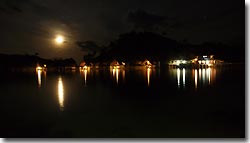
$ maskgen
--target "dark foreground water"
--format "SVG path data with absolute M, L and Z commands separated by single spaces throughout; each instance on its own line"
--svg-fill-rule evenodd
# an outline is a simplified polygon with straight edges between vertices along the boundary
M 187 138 L 191 137 L 222 138 L 232 137 L 241 138 L 245 137 L 245 75 L 244 66 L 226 67 L 202 69 L 174 69 L 170 68 L 152 69 L 139 68 L 112 70 L 108 69 L 92 70 L 86 70 L 79 72 L 57 73 L 44 72 L 24 73 L 2 73 L 0 76 L 0 104 L 1 108 L 0 127 L 0 136 L 5 138 L 10 137 L 128 137 Z

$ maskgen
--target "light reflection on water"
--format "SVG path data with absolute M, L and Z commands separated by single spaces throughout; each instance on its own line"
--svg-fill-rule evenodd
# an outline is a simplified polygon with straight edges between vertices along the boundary
M 116 73 L 115 71 L 116 77 L 116 82 L 118 85 L 119 75 L 119 69 L 116 69 Z
M 201 79 L 201 69 L 199 69 L 199 79 Z
M 182 85 L 185 89 L 186 79 L 186 72 L 185 68 L 182 69 L 178 68 L 176 69 L 177 81 L 177 85 L 179 89 Z M 181 80 L 181 76 L 182 78 L 182 83 Z
M 186 88 L 186 84 L 187 85 L 193 84 L 195 88 L 197 88 L 201 85 L 210 85 L 214 82 L 216 75 L 216 68 L 189 69 L 181 68 L 169 68 L 170 77 L 167 78 L 170 79 L 176 79 L 178 88 Z M 151 79 L 158 78 L 163 78 L 164 75 L 162 75 L 158 74 L 158 77 L 152 76 L 152 74 L 160 73 L 160 69 L 156 69 L 146 68 L 142 67 L 144 68 L 139 68 L 135 69 L 139 75 L 145 78 L 146 80 L 147 86 L 150 87 L 151 85 Z M 115 81 L 117 85 L 120 84 L 120 83 L 119 79 L 120 80 L 124 81 L 122 83 L 125 84 L 125 76 L 126 70 L 124 69 L 110 69 L 111 76 L 114 81 Z M 87 77 L 91 75 L 90 74 L 91 69 L 85 69 L 80 71 L 80 75 L 82 76 L 84 85 L 86 86 L 87 84 L 87 80 L 99 75 L 99 71 L 91 71 L 93 72 L 91 77 Z M 46 79 L 46 72 L 44 71 L 38 70 L 37 73 L 37 82 L 39 89 L 42 85 L 42 77 L 44 73 L 44 79 Z M 62 79 L 60 76 L 60 84 L 62 83 Z M 192 78 L 192 80 L 188 79 Z
M 86 134 L 90 131 L 95 136 L 94 128 L 100 129 L 110 127 L 110 134 L 113 134 L 113 128 L 117 128 L 117 123 L 114 124 L 114 120 L 118 122 L 118 129 L 121 122 L 128 122 L 133 126 L 139 122 L 129 122 L 135 116 L 141 117 L 139 120 L 150 119 L 139 126 L 144 128 L 138 131 L 147 129 L 147 125 L 152 122 L 151 115 L 162 118 L 161 120 L 156 119 L 159 127 L 166 123 L 164 126 L 169 126 L 166 121 L 170 121 L 170 126 L 173 124 L 186 126 L 181 119 L 187 115 L 191 115 L 187 119 L 195 122 L 184 122 L 191 128 L 196 126 L 196 121 L 209 126 L 213 125 L 210 132 L 204 131 L 209 134 L 213 133 L 213 128 L 217 128 L 217 125 L 221 125 L 222 121 L 231 119 L 231 115 L 243 117 L 242 123 L 244 123 L 244 112 L 241 111 L 244 109 L 244 76 L 240 72 L 231 72 L 231 69 L 226 71 L 220 68 L 194 69 L 184 68 L 186 69 L 156 68 L 149 69 L 145 68 L 137 69 L 128 68 L 125 70 L 121 69 L 117 70 L 109 69 L 102 70 L 90 69 L 90 73 L 87 71 L 71 73 L 59 73 L 61 74 L 48 72 L 46 82 L 44 72 L 32 73 L 26 74 L 15 82 L 19 74 L 12 79 L 6 78 L 7 87 L 3 82 L 2 94 L 3 99 L 7 104 L 4 105 L 7 114 L 9 109 L 14 113 L 5 120 L 10 122 L 9 125 L 13 124 L 13 117 L 19 117 L 32 122 L 17 122 L 19 127 L 27 124 L 34 131 L 32 126 L 35 125 L 34 128 L 40 127 L 44 130 L 49 132 L 48 137 L 54 134 L 57 136 L 63 133 L 63 135 Z M 224 129 L 238 129 L 238 126 L 229 126 L 233 123 L 239 122 L 235 117 L 226 124 L 221 126 L 221 134 L 224 135 Z M 23 109 L 33 115 L 20 114 Z M 104 123 L 114 117 L 120 117 L 113 120 L 102 126 L 103 122 Z M 10 87 L 19 87 L 16 91 L 10 92 L 9 89 L 16 89 Z M 155 130 L 154 126 L 145 132 L 151 133 L 151 130 Z M 215 114 L 218 110 L 225 114 Z M 51 128 L 51 123 L 59 123 Z M 199 133 L 201 128 L 197 127 L 196 131 Z M 98 120 L 104 118 L 100 125 Z M 243 133 L 245 127 L 240 123 L 239 126 L 243 126 Z M 83 83 L 89 84 L 85 88 Z M 43 87 L 38 90 L 37 85 Z M 9 104 L 8 102 L 17 103 L 19 104 Z M 210 115 L 212 120 L 207 120 Z M 35 93 L 41 95 L 36 97 Z M 35 119 L 29 120 L 31 116 Z M 243 97 L 239 98 L 238 93 Z M 115 85 L 119 82 L 119 87 Z M 29 86 L 29 90 L 24 89 Z M 232 109 L 232 114 L 228 114 Z M 237 84 L 231 84 L 236 81 Z M 185 87 L 185 90 L 179 91 Z M 197 95 L 203 95 L 199 98 Z M 170 116 L 161 116 L 164 114 Z M 206 125 L 203 129 L 207 129 Z M 126 82 L 123 81 L 126 77 Z M 158 134 L 161 134 L 160 129 Z M 121 132 L 122 136 L 125 133 Z M 181 112 L 179 114 L 172 114 Z M 203 84 L 204 80 L 205 86 Z M 189 124 L 194 123 L 194 125 Z
M 80 75 L 84 77 L 83 78 L 84 86 L 87 86 L 87 79 L 88 73 L 90 69 L 84 69 L 80 70 Z
M 46 71 L 38 70 L 36 71 L 37 77 L 37 82 L 38 88 L 41 88 L 42 84 L 42 74 L 44 74 L 44 78 L 46 81 Z
M 40 89 L 41 85 L 41 81 L 42 83 L 41 79 L 41 75 L 42 71 L 40 70 L 38 70 L 37 73 L 38 86 Z
M 112 69 L 112 75 L 116 82 L 117 85 L 119 81 L 119 75 L 120 69 Z
M 211 74 L 210 76 L 211 70 L 209 67 L 206 72 L 208 73 L 206 73 L 207 75 L 209 85 L 210 84 Z
M 181 69 L 177 68 L 177 83 L 179 89 L 180 87 L 180 70 Z
M 147 85 L 147 87 L 153 86 L 151 84 L 153 76 L 152 78 L 153 73 L 154 75 L 156 71 L 155 68 L 142 66 L 143 67 L 137 67 L 133 69 L 130 70 L 136 71 L 135 72 L 136 76 L 135 74 L 136 79 L 140 79 L 140 80 L 144 81 L 145 85 Z M 129 74 L 128 76 L 130 76 Z
M 117 69 L 111 69 L 110 72 L 112 73 L 112 77 L 115 81 L 118 86 L 119 83 L 120 78 L 119 80 L 120 77 L 120 73 L 122 77 L 123 82 L 124 80 L 125 82 L 125 69 L 121 69 L 115 68 Z
M 147 83 L 149 87 L 150 85 L 150 80 L 151 72 L 151 68 L 147 68 Z
M 212 68 L 194 69 L 176 68 L 170 68 L 170 78 L 174 78 L 172 77 L 175 76 L 178 88 L 182 88 L 180 87 L 186 88 L 186 85 L 194 84 L 194 86 L 196 89 L 201 85 L 203 86 L 210 85 L 215 81 L 216 73 L 216 68 Z M 190 70 L 192 74 L 189 74 L 189 72 Z M 190 78 L 192 78 L 192 80 L 187 80 Z
M 129 78 L 129 76 L 135 77 L 136 78 L 140 80 L 146 80 L 146 84 L 149 88 L 151 85 L 152 79 L 158 81 L 163 78 L 165 82 L 169 82 L 173 79 L 177 85 L 178 89 L 193 88 L 197 89 L 200 87 L 202 87 L 210 85 L 215 81 L 216 73 L 216 68 L 208 68 L 196 69 L 174 68 L 169 68 L 165 73 L 165 74 L 158 74 L 158 76 L 155 76 L 155 74 L 159 73 L 160 69 L 148 68 L 143 67 L 143 68 L 132 69 L 139 75 L 137 76 L 130 72 L 128 76 L 125 76 L 126 70 L 124 69 L 110 69 L 111 77 L 112 80 L 115 81 L 116 85 L 121 85 L 130 84 L 125 82 L 125 78 Z M 106 71 L 101 71 L 89 69 L 85 69 L 80 71 L 80 74 L 82 78 L 82 80 L 85 86 L 87 85 L 87 80 L 92 80 L 93 77 L 98 78 L 99 74 L 99 72 L 108 72 Z M 61 76 L 59 76 L 57 81 L 58 99 L 60 110 L 64 110 L 64 89 L 63 80 Z M 38 70 L 40 71 L 37 71 L 37 77 L 38 87 L 40 88 L 42 85 L 42 81 L 43 71 Z M 44 77 L 46 78 L 46 73 L 44 73 Z M 165 75 L 168 73 L 170 73 L 170 75 Z M 174 83 L 173 80 L 172 83 Z
M 206 79 L 205 76 L 206 78 L 205 73 L 205 69 L 202 69 L 202 83 L 205 84 Z
M 62 78 L 63 77 L 59 77 L 58 80 L 58 87 L 57 85 L 58 89 L 58 99 L 60 110 L 62 110 L 63 112 L 64 106 L 64 90 Z
M 86 87 L 87 84 L 87 70 L 86 69 L 83 71 L 84 75 L 84 83 Z
M 199 85 L 206 86 L 206 85 L 210 85 L 214 82 L 216 74 L 216 68 L 209 68 L 195 69 L 175 68 L 169 68 L 168 71 L 170 74 L 170 76 L 165 80 L 171 79 L 175 79 L 177 82 L 177 87 L 180 88 L 185 88 L 191 84 L 194 85 L 194 88 L 198 88 Z M 145 80 L 146 78 L 146 83 L 148 87 L 152 86 L 151 84 L 151 80 L 156 78 L 160 79 L 161 78 L 165 78 L 163 77 L 167 75 L 162 75 L 158 74 L 158 76 L 152 76 L 160 72 L 160 69 L 154 68 L 148 68 L 142 67 L 140 68 L 136 68 L 134 69 L 138 75 L 138 78 L 143 77 Z M 125 81 L 125 70 L 123 69 L 111 69 L 110 71 L 112 76 L 110 77 L 115 80 L 117 85 L 118 85 L 120 79 L 120 73 L 122 76 L 122 80 Z
M 125 70 L 122 70 L 122 78 L 125 84 Z
M 215 82 L 216 72 L 216 68 L 208 68 L 204 69 L 199 69 L 197 72 L 197 69 L 192 69 L 192 76 L 194 79 L 195 84 L 195 88 L 198 88 L 198 84 L 202 84 L 203 86 L 205 85 L 209 85 L 213 84 L 214 80 Z M 199 73 L 199 78 L 198 76 Z
M 197 82 L 198 78 L 197 73 L 197 69 L 195 69 L 195 87 L 197 90 Z
M 185 87 L 185 76 L 186 72 L 185 71 L 185 67 L 183 70 L 183 76 L 182 74 L 183 80 L 183 87 Z
M 153 86 L 152 85 L 152 80 L 160 81 L 160 79 L 164 79 L 162 80 L 164 81 L 159 84 L 164 84 L 168 82 L 169 82 L 176 85 L 178 89 L 182 89 L 191 88 L 197 89 L 203 87 L 208 86 L 214 83 L 216 75 L 216 68 L 191 69 L 179 68 L 169 68 L 165 73 L 161 71 L 163 73 L 160 75 L 156 76 L 158 72 L 159 74 L 160 69 L 154 68 L 148 68 L 142 67 L 144 68 L 126 69 L 110 69 L 110 73 L 111 73 L 110 79 L 114 81 L 116 85 L 123 86 L 121 85 L 131 84 L 127 82 L 125 82 L 125 78 L 130 78 L 130 77 L 138 79 L 145 82 L 143 83 L 149 87 Z M 88 80 L 93 80 L 93 78 L 98 78 L 99 76 L 99 72 L 108 72 L 106 71 L 101 71 L 89 69 L 85 69 L 80 71 L 81 79 L 86 87 L 87 83 Z M 63 79 L 60 75 L 57 80 L 57 89 L 58 103 L 61 111 L 65 110 L 64 109 L 64 88 Z M 42 87 L 42 80 L 43 74 L 46 80 L 46 72 L 42 71 L 38 70 L 40 71 L 37 71 L 37 77 L 38 87 Z M 129 74 L 125 76 L 127 70 L 128 71 L 130 70 L 135 72 L 129 72 Z M 155 83 L 158 84 L 160 83 Z

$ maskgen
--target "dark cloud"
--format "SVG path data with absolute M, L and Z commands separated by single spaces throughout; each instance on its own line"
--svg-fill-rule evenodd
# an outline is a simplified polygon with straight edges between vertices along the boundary
M 81 51 L 82 51 L 86 53 L 87 53 L 87 57 L 95 57 L 99 55 L 102 49 L 102 47 L 97 45 L 97 43 L 93 41 L 84 41 L 86 42 L 77 41 L 76 44 L 79 48 L 80 46 Z
M 18 13 L 22 12 L 21 6 L 22 2 L 22 0 L 18 1 L 19 0 L 4 0 L 0 2 L 0 12 L 2 12 L 7 14 L 11 14 Z
M 152 31 L 157 29 L 161 26 L 167 26 L 167 18 L 163 16 L 161 16 L 151 13 L 147 12 L 143 10 L 137 10 L 133 11 L 130 11 L 127 18 L 128 22 L 133 24 L 135 29 L 141 29 L 147 31 Z
M 102 48 L 95 43 L 97 42 L 91 41 L 84 41 L 86 42 L 77 41 L 76 43 L 81 49 L 81 50 L 86 52 L 87 51 L 97 51 L 101 49 Z
M 0 9 L 1 11 L 6 13 L 9 14 L 17 13 L 22 12 L 27 12 L 27 9 L 30 9 L 34 11 L 32 12 L 38 13 L 42 13 L 49 10 L 48 8 L 40 4 L 41 2 L 39 4 L 39 1 L 31 0 L 4 0 L 0 1 Z

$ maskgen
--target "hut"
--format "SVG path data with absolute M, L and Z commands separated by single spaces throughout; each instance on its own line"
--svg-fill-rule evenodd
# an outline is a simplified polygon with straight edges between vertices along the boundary
M 149 60 L 145 59 L 142 63 L 142 66 L 145 66 L 149 68 L 153 66 L 151 62 Z
M 82 61 L 79 66 L 79 69 L 82 70 L 87 69 L 87 63 L 84 61 Z
M 113 60 L 110 64 L 110 68 L 115 68 L 113 69 L 120 68 L 120 65 L 118 61 L 117 60 Z

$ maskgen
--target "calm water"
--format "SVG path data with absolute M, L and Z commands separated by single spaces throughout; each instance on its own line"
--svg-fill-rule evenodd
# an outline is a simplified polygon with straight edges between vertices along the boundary
M 1 111 L 2 109 L 0 132 L 1 137 L 165 137 L 245 137 L 245 72 L 244 67 L 236 66 L 232 67 L 197 69 L 180 69 L 166 68 L 156 69 L 134 68 L 124 70 L 120 69 L 85 70 L 80 72 L 56 73 L 45 72 L 31 73 L 1 73 L 0 92 Z

